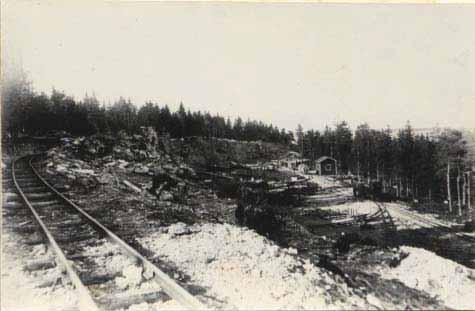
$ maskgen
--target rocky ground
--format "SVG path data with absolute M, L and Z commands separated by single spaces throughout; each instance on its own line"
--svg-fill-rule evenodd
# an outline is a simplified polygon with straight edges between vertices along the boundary
M 176 264 L 178 268 L 190 276 L 190 281 L 207 288 L 207 294 L 220 302 L 222 308 L 257 309 L 398 309 L 468 308 L 472 304 L 471 297 L 475 284 L 473 277 L 475 271 L 419 248 L 405 247 L 399 249 L 383 250 L 376 247 L 361 248 L 340 262 L 341 266 L 350 276 L 352 283 L 348 284 L 339 275 L 315 265 L 309 260 L 301 256 L 296 249 L 281 247 L 250 230 L 226 224 L 206 224 L 189 226 L 179 223 L 161 229 L 155 233 L 140 240 L 143 245 L 158 255 Z
M 342 280 L 338 280 L 328 272 L 316 267 L 307 260 L 299 258 L 296 249 L 284 249 L 250 230 L 227 224 L 206 224 L 189 226 L 179 223 L 165 228 L 154 234 L 142 239 L 141 243 L 155 253 L 173 262 L 190 276 L 190 280 L 208 289 L 206 293 L 221 303 L 221 307 L 227 309 L 294 309 L 366 308 L 370 305 L 362 298 L 352 294 L 350 289 Z

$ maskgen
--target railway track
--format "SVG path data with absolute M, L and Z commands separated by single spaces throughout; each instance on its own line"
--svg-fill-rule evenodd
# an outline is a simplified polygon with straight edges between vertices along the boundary
M 474 237 L 462 232 L 458 232 L 449 226 L 445 224 L 435 221 L 429 219 L 425 217 L 414 212 L 408 211 L 404 209 L 400 208 L 392 208 L 398 215 L 396 216 L 402 216 L 406 221 L 418 224 L 428 228 L 433 228 L 442 232 L 454 234 L 464 240 L 471 242 L 475 242 L 475 237 Z M 387 210 L 387 207 L 382 203 L 378 202 L 377 204 Z
M 50 185 L 36 170 L 32 164 L 33 156 L 25 156 L 12 162 L 11 169 L 11 186 L 5 186 L 15 189 L 22 202 L 31 213 L 38 226 L 31 226 L 39 229 L 41 238 L 32 243 L 46 243 L 54 252 L 54 260 L 68 276 L 78 295 L 78 308 L 85 311 L 126 309 L 131 305 L 145 302 L 152 303 L 173 299 L 185 309 L 205 309 L 204 305 L 177 283 L 134 249 Z M 134 288 L 119 281 L 127 279 L 128 275 L 124 275 L 124 270 L 111 271 L 104 269 L 104 263 L 116 256 L 131 263 L 134 271 L 138 271 L 139 280 L 135 279 Z M 15 204 L 10 204 L 8 212 L 14 212 Z M 108 249 L 104 253 L 100 249 Z M 97 250 L 91 253 L 91 249 Z M 16 211 L 21 213 L 20 208 Z

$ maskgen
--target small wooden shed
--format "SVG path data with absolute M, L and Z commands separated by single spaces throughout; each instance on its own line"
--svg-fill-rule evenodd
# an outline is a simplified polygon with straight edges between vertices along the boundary
M 321 157 L 315 161 L 315 165 L 316 173 L 319 175 L 337 175 L 337 160 L 331 157 L 325 156 Z

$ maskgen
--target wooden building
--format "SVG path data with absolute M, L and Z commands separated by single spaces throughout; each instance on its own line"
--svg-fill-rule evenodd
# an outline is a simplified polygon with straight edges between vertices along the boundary
M 337 166 L 337 160 L 331 157 L 325 156 L 321 157 L 315 161 L 315 169 L 317 174 L 320 175 L 337 175 L 338 171 Z

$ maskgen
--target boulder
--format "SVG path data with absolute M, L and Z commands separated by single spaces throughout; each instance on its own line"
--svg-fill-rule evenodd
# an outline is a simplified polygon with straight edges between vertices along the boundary
M 118 160 L 117 163 L 119 168 L 121 169 L 125 169 L 126 167 L 126 166 L 130 165 L 128 164 L 130 163 L 124 160 Z
M 189 227 L 185 223 L 179 222 L 178 223 L 171 225 L 168 229 L 168 233 L 173 236 L 178 236 L 182 235 L 189 234 L 192 232 Z
M 77 177 L 74 182 L 74 186 L 78 187 L 84 191 L 89 191 L 98 185 L 98 183 L 96 179 L 92 177 Z
M 159 199 L 162 201 L 171 201 L 173 200 L 173 196 L 170 192 L 166 191 L 162 191 L 162 193 L 160 195 Z
M 134 168 L 134 172 L 140 174 L 145 174 L 149 173 L 150 169 L 146 166 L 140 164 L 138 165 Z
M 141 284 L 142 278 L 142 273 L 143 269 L 134 265 L 130 265 L 125 267 L 122 271 L 123 277 L 117 277 L 115 281 L 117 286 L 122 289 L 133 288 Z
M 96 178 L 99 184 L 108 184 L 114 181 L 114 178 L 112 174 L 106 173 L 101 175 Z
M 148 155 L 146 151 L 142 150 L 135 150 L 134 155 L 134 160 L 139 161 L 143 161 L 147 159 L 148 157 Z
M 129 161 L 133 161 L 135 157 L 131 150 L 129 148 L 116 146 L 116 147 L 113 148 L 113 153 L 115 158 L 122 159 Z
M 72 169 L 72 172 L 83 175 L 95 175 L 94 170 L 90 169 Z

